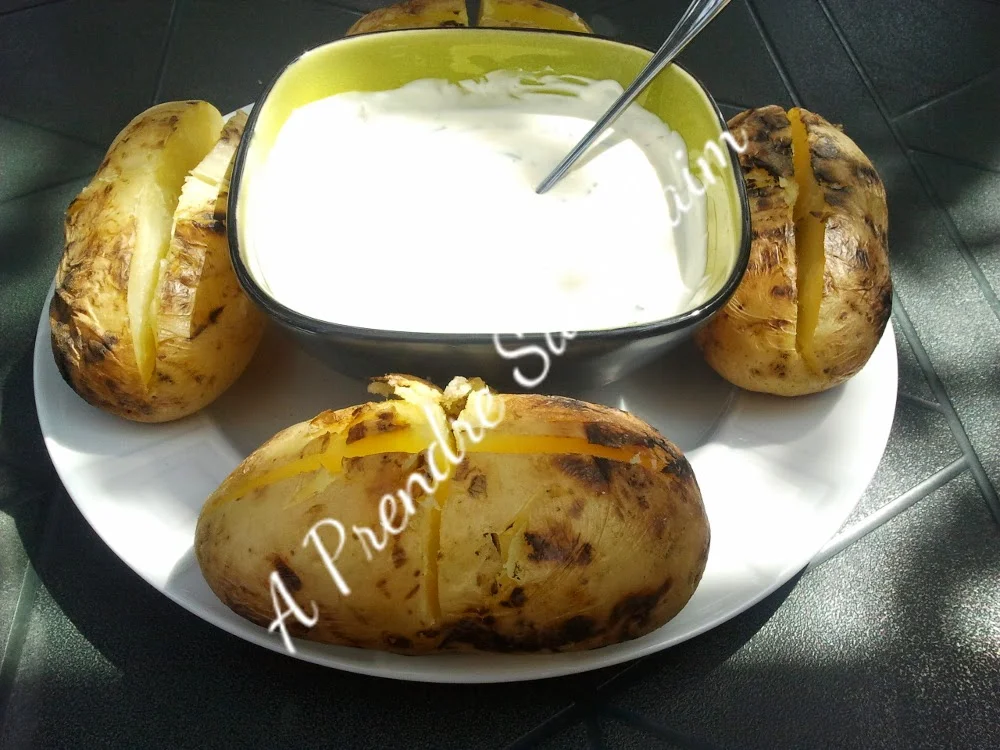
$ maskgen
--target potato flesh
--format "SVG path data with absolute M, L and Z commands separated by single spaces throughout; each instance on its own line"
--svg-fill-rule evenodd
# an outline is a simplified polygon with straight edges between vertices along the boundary
M 796 285 L 798 302 L 796 328 L 796 349 L 809 367 L 815 371 L 819 371 L 814 348 L 814 338 L 819 321 L 823 292 L 825 268 L 825 228 L 826 220 L 825 203 L 813 172 L 807 132 L 798 107 L 788 111 L 788 118 L 791 126 L 793 162 L 798 191 L 793 210 L 797 267 Z
M 477 22 L 478 27 L 509 27 L 534 28 L 591 33 L 591 29 L 578 15 L 564 8 L 539 0 L 483 0 Z
M 135 207 L 137 236 L 129 267 L 127 306 L 136 362 L 143 383 L 149 383 L 155 368 L 155 320 L 152 305 L 159 276 L 160 262 L 166 254 L 173 232 L 173 219 L 186 175 L 199 164 L 215 144 L 221 131 L 221 119 L 212 107 L 207 106 L 195 108 L 181 117 L 181 121 L 166 141 L 162 150 L 153 156 L 158 162 L 154 177 L 138 195 Z

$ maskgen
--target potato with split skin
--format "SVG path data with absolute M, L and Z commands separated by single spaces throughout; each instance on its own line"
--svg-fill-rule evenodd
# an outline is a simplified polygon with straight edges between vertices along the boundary
M 347 36 L 364 33 L 397 29 L 444 27 L 470 27 L 470 19 L 465 0 L 409 0 L 372 11 L 361 18 L 348 30 Z M 575 13 L 559 6 L 540 0 L 482 0 L 475 25 L 484 28 L 530 28 L 573 31 L 592 34 L 590 27 Z
M 592 33 L 590 26 L 575 13 L 560 6 L 540 0 L 482 0 L 477 26 L 487 28 L 530 28 Z
M 95 176 L 68 208 L 65 224 L 65 250 L 57 271 L 55 291 L 49 310 L 53 356 L 65 381 L 90 404 L 124 418 L 142 422 L 165 422 L 195 413 L 217 398 L 244 371 L 262 336 L 266 320 L 243 293 L 231 265 L 226 230 L 226 209 L 232 163 L 247 117 L 240 112 L 226 124 L 217 109 L 203 101 L 183 101 L 156 105 L 133 119 L 114 141 Z
M 356 22 L 347 32 L 347 36 L 384 30 L 438 27 L 469 27 L 469 20 L 464 0 L 410 0 L 371 11 Z
M 196 527 L 195 554 L 209 587 L 235 613 L 265 628 L 280 619 L 289 634 L 313 641 L 407 654 L 465 651 L 524 653 L 592 649 L 641 636 L 665 624 L 683 608 L 699 584 L 707 561 L 711 534 L 697 481 L 683 453 L 650 426 L 625 412 L 567 398 L 493 393 L 481 381 L 456 378 L 444 391 L 407 376 L 392 375 L 372 385 L 390 399 L 323 414 L 281 432 L 246 459 L 205 503 Z
M 866 364 L 884 333 L 891 311 L 892 285 L 889 266 L 887 209 L 884 185 L 869 159 L 843 131 L 808 110 L 770 106 L 739 113 L 728 123 L 738 142 L 748 144 L 740 159 L 751 209 L 752 247 L 745 277 L 725 307 L 694 335 L 708 363 L 723 377 L 743 389 L 785 396 L 795 396 L 821 392 L 848 381 Z

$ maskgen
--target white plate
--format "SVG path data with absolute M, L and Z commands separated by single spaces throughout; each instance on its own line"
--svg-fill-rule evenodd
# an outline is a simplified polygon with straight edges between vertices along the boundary
M 898 372 L 891 323 L 867 367 L 847 384 L 824 394 L 789 400 L 746 393 L 731 387 L 714 374 L 688 345 L 611 387 L 572 395 L 634 412 L 685 449 L 703 492 L 711 526 L 711 551 L 703 581 L 684 610 L 668 624 L 641 639 L 582 653 L 527 655 L 441 655 L 410 657 L 296 641 L 298 659 L 359 673 L 416 681 L 474 683 L 546 678 L 605 667 L 666 649 L 726 621 L 766 597 L 800 571 L 845 522 L 873 476 L 888 439 L 895 407 Z M 278 430 L 328 409 L 369 401 L 364 383 L 342 377 L 307 355 L 275 329 L 270 330 L 245 376 L 205 412 L 175 423 L 157 426 L 128 423 L 89 406 L 65 385 L 52 359 L 46 304 L 37 333 L 34 362 L 35 399 L 45 443 L 62 482 L 88 522 L 119 557 L 151 585 L 199 617 L 246 640 L 286 654 L 280 634 L 271 634 L 233 614 L 209 590 L 191 553 L 195 524 L 202 502 L 244 457 Z

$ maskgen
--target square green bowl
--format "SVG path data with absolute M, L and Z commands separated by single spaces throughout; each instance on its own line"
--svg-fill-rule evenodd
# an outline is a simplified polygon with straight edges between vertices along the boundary
M 348 37 L 312 49 L 295 58 L 282 69 L 253 108 L 235 160 L 228 206 L 230 254 L 237 277 L 250 298 L 313 354 L 347 376 L 366 378 L 396 371 L 417 375 L 444 384 L 454 375 L 477 376 L 498 387 L 532 382 L 541 367 L 541 356 L 526 354 L 533 345 L 546 351 L 552 364 L 548 384 L 600 386 L 617 380 L 683 342 L 723 307 L 745 274 L 750 249 L 750 218 L 745 188 L 735 149 L 722 137 L 730 131 L 712 96 L 696 78 L 676 64 L 667 67 L 643 93 L 637 102 L 660 117 L 686 140 L 690 165 L 703 157 L 713 166 L 714 182 L 706 185 L 707 253 L 707 287 L 696 307 L 653 323 L 605 330 L 579 331 L 556 357 L 545 332 L 419 333 L 355 327 L 311 318 L 282 305 L 254 280 L 246 260 L 244 189 L 266 157 L 287 117 L 299 106 L 342 92 L 390 90 L 421 78 L 442 78 L 455 82 L 479 77 L 497 69 L 614 80 L 627 87 L 652 56 L 650 50 L 592 35 L 571 32 L 516 29 L 446 28 L 383 31 Z M 725 164 L 719 165 L 717 155 L 704 153 L 707 144 L 719 145 Z M 506 358 L 498 352 L 497 341 L 508 351 Z M 331 280 L 331 291 L 346 280 Z M 514 376 L 515 368 L 521 369 L 521 381 Z

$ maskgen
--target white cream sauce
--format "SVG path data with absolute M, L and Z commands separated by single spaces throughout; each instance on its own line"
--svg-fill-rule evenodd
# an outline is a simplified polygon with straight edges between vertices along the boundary
M 703 196 L 685 187 L 686 145 L 660 118 L 634 104 L 551 191 L 539 196 L 534 189 L 623 90 L 617 82 L 546 76 L 534 78 L 499 70 L 478 81 L 419 80 L 392 91 L 340 94 L 302 106 L 287 118 L 263 164 L 248 178 L 243 236 L 250 273 L 277 301 L 303 314 L 338 324 L 412 332 L 517 333 L 606 329 L 659 320 L 691 308 L 705 275 L 706 222 Z M 675 192 L 681 196 L 687 211 L 679 212 Z

